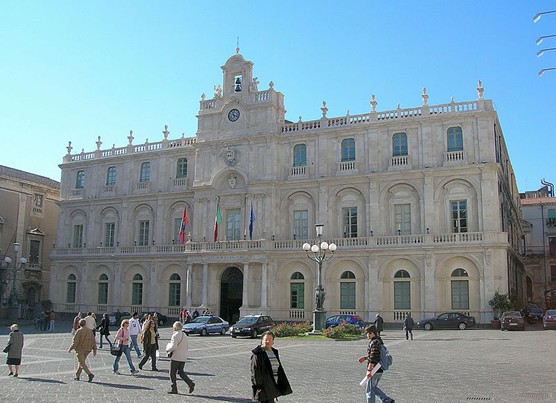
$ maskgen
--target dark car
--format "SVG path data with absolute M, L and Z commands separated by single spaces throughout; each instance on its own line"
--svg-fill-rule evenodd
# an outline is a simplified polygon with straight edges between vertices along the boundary
M 358 315 L 344 314 L 334 315 L 326 318 L 325 324 L 325 328 L 334 327 L 345 323 L 355 325 L 359 329 L 363 329 L 365 326 L 365 322 Z
M 270 316 L 264 315 L 248 315 L 243 317 L 236 323 L 232 327 L 231 334 L 233 339 L 239 336 L 250 336 L 251 338 L 255 338 L 264 332 L 269 330 L 273 328 L 275 324 Z
M 543 317 L 543 313 L 544 314 L 542 309 L 537 307 L 531 307 L 533 308 L 528 308 L 526 316 L 527 320 L 529 323 L 533 323 L 538 321 L 542 321 Z
M 476 323 L 475 318 L 458 312 L 452 312 L 450 313 L 443 313 L 435 317 L 431 318 L 424 319 L 419 321 L 416 326 L 423 328 L 426 330 L 439 329 L 455 329 L 464 330 L 469 327 L 474 327 Z
M 159 312 L 153 311 L 155 312 L 145 312 L 140 315 L 141 320 L 141 324 L 142 323 L 146 315 L 156 316 L 158 324 L 158 326 L 164 326 L 168 321 L 168 320 L 167 316 L 162 314 Z
M 500 319 L 501 329 L 502 331 L 507 330 L 515 330 L 513 329 L 525 330 L 525 319 L 519 311 L 508 311 L 503 313 Z
M 120 326 L 121 321 L 124 319 L 130 319 L 131 317 L 131 313 L 127 312 L 113 312 L 109 314 L 109 324 L 112 326 Z M 97 315 L 97 318 L 101 318 L 101 316 Z
M 551 329 L 556 329 L 556 310 L 547 310 L 544 315 L 542 320 L 543 328 L 544 329 L 546 330 Z
M 217 316 L 209 315 L 203 315 L 196 318 L 191 322 L 185 324 L 183 328 L 183 332 L 187 334 L 198 334 L 202 336 L 206 336 L 211 333 L 224 335 L 229 329 L 229 323 L 221 318 Z

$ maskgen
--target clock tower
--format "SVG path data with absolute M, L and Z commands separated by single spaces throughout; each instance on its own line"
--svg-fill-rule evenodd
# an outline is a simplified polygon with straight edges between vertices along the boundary
M 270 82 L 267 89 L 260 89 L 258 77 L 253 77 L 253 62 L 245 60 L 236 48 L 236 54 L 229 58 L 222 67 L 223 75 L 223 82 L 214 86 L 214 95 L 212 99 L 208 99 L 205 94 L 201 96 L 197 136 L 198 142 L 204 142 L 216 140 L 231 140 L 240 137 L 279 133 L 285 119 L 284 98 L 282 94 L 274 90 L 274 84 Z

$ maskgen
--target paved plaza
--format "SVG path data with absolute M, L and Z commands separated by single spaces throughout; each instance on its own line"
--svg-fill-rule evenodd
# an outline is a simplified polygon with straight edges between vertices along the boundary
M 406 341 L 402 330 L 386 330 L 382 336 L 394 358 L 394 363 L 380 381 L 381 388 L 398 402 L 467 402 L 478 401 L 509 402 L 556 401 L 556 393 L 551 386 L 556 375 L 556 331 L 543 331 L 536 327 L 524 332 L 505 332 L 487 329 L 474 329 L 463 331 L 416 331 L 414 341 Z M 128 375 L 125 357 L 120 364 L 121 375 L 112 375 L 113 358 L 106 347 L 87 360 L 95 376 L 94 382 L 74 381 L 74 353 L 66 352 L 71 341 L 70 332 L 46 333 L 22 327 L 26 337 L 20 378 L 9 377 L 3 353 L 0 381 L 0 394 L 4 401 L 59 402 L 80 400 L 114 402 L 250 402 L 250 352 L 261 340 L 233 339 L 229 336 L 189 337 L 189 359 L 185 369 L 196 383 L 194 394 L 188 394 L 185 382 L 178 383 L 179 395 L 169 395 L 169 360 L 163 357 L 158 364 L 159 372 L 149 372 L 150 362 L 138 376 Z M 294 391 L 292 395 L 280 398 L 279 402 L 364 402 L 364 388 L 358 385 L 365 374 L 365 365 L 357 363 L 357 358 L 365 353 L 367 343 L 364 339 L 352 341 L 277 339 L 275 344 Z M 161 328 L 161 348 L 170 340 L 171 328 Z M 8 330 L 4 326 L 0 331 L 0 347 L 6 345 Z

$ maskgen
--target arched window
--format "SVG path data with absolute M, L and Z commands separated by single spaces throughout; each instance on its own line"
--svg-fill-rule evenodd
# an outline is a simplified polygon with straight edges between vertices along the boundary
M 187 173 L 188 163 L 187 158 L 183 157 L 178 159 L 176 167 L 176 178 L 183 178 L 187 177 Z
M 393 154 L 394 157 L 400 156 L 404 156 L 408 155 L 408 150 L 407 137 L 406 133 L 395 133 L 392 138 Z
M 463 151 L 463 145 L 462 130 L 459 126 L 457 127 L 451 127 L 447 129 L 447 152 L 459 151 Z
M 290 288 L 290 308 L 295 309 L 304 309 L 304 286 L 305 286 L 303 273 L 298 272 L 294 272 L 291 277 Z
M 143 304 L 143 277 L 139 274 L 135 274 L 133 278 L 132 287 L 132 305 L 139 306 Z
M 394 309 L 399 310 L 411 310 L 411 305 L 410 282 L 409 280 L 410 276 L 406 270 L 398 270 L 394 276 Z
M 355 142 L 353 138 L 350 138 L 342 140 L 341 145 L 341 161 L 344 162 L 351 161 L 355 161 Z
M 298 167 L 305 166 L 307 165 L 306 156 L 306 145 L 304 144 L 298 144 L 294 146 L 293 153 L 293 167 Z
M 175 273 L 170 276 L 169 293 L 169 306 L 180 306 L 181 304 L 180 300 L 181 292 L 181 279 L 179 275 Z
M 145 162 L 141 164 L 140 177 L 140 182 L 148 182 L 150 181 L 151 173 L 151 169 L 150 162 Z
M 108 304 L 108 276 L 105 274 L 101 274 L 99 278 L 98 289 L 98 304 L 100 305 L 104 305 Z
M 76 189 L 80 189 L 84 188 L 85 175 L 85 171 L 83 170 L 79 170 L 76 175 L 76 180 L 75 187 Z
M 340 281 L 340 309 L 355 309 L 356 305 L 356 284 L 355 280 L 356 278 L 353 272 L 349 271 L 345 271 L 341 274 Z
M 76 276 L 73 274 L 69 274 L 67 280 L 67 288 L 66 299 L 66 303 L 73 304 L 76 302 Z
M 459 268 L 454 270 L 451 274 L 451 300 L 452 310 L 469 310 L 469 287 L 468 274 L 463 268 Z
M 106 185 L 108 186 L 115 185 L 116 183 L 116 167 L 112 166 L 107 169 L 106 181 Z

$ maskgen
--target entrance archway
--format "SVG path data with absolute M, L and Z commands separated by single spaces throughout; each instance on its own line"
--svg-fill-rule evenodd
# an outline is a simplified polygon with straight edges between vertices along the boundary
M 220 302 L 220 316 L 224 319 L 230 322 L 230 324 L 234 324 L 239 318 L 240 312 L 240 308 L 242 304 L 243 286 L 243 273 L 236 267 L 228 267 L 224 272 L 221 279 Z

